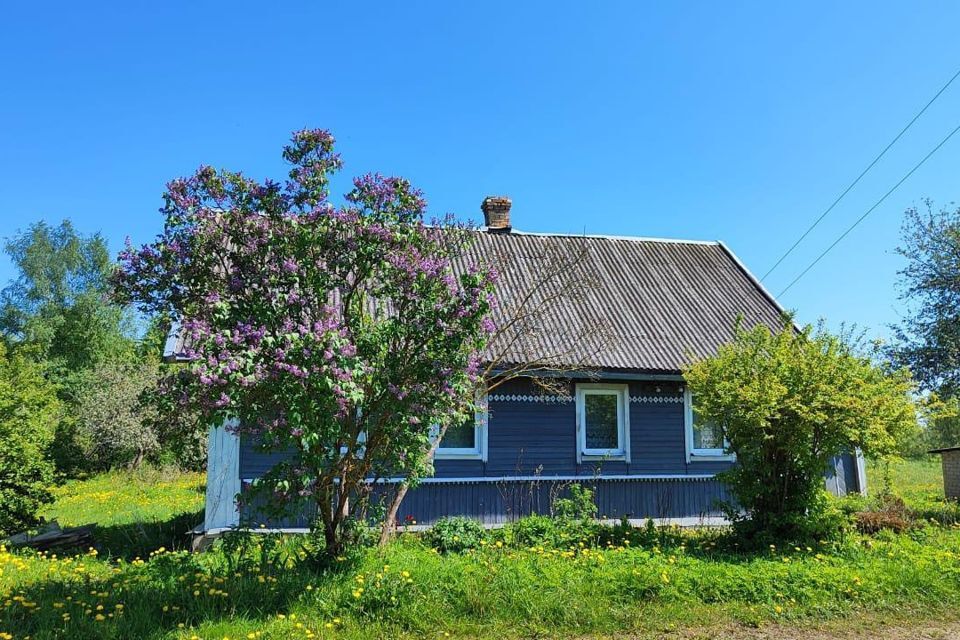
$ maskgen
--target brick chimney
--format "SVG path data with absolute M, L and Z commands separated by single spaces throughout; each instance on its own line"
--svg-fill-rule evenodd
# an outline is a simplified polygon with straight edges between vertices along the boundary
M 509 233 L 511 229 L 510 211 L 512 203 L 511 198 L 504 196 L 488 196 L 482 201 L 481 209 L 484 214 L 484 222 L 488 232 L 495 233 Z

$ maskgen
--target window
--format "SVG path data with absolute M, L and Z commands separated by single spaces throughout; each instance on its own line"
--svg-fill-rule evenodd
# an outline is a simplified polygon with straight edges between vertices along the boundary
M 578 461 L 593 458 L 611 458 L 629 461 L 628 414 L 628 394 L 627 385 L 609 384 L 578 384 L 576 397 L 577 403 Z
M 487 419 L 486 400 L 486 393 L 484 389 L 477 397 L 477 412 L 461 424 L 449 426 L 440 443 L 435 454 L 434 459 L 467 459 L 486 460 Z M 439 433 L 439 429 L 435 426 L 433 430 L 434 438 Z
M 726 451 L 726 442 L 718 425 L 708 422 L 701 418 L 695 408 L 692 395 L 688 389 L 684 393 L 687 451 L 687 458 L 688 462 L 694 459 L 703 459 L 707 458 L 717 460 L 733 459 L 733 455 Z

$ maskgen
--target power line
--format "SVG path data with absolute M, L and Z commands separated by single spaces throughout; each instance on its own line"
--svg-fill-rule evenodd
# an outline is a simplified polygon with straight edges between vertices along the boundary
M 935 147 L 859 218 L 849 227 L 789 284 L 779 293 L 777 297 L 782 296 L 808 272 L 828 253 L 851 232 L 890 195 L 916 171 L 954 135 L 960 130 L 960 126 L 957 126 Z
M 759 280 L 764 281 L 796 248 L 848 193 L 877 163 L 885 154 L 941 95 L 953 82 L 960 74 L 959 69 L 947 82 L 925 105 L 857 177 L 832 203 L 775 263 Z

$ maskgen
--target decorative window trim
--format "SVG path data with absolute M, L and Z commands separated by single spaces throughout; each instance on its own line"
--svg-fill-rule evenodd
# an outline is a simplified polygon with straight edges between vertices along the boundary
M 577 442 L 577 460 L 578 464 L 584 461 L 610 460 L 630 462 L 630 428 L 629 409 L 630 401 L 628 384 L 602 383 L 578 383 L 576 387 L 576 420 Z M 586 449 L 585 396 L 597 392 L 608 394 L 613 391 L 617 396 L 618 420 L 617 428 L 618 432 L 618 448 L 613 450 Z
M 539 394 L 494 394 L 489 396 L 489 400 L 493 402 L 523 402 L 546 403 L 568 403 L 573 401 L 573 397 L 569 395 Z
M 488 432 L 489 416 L 486 387 L 477 391 L 476 403 L 477 409 L 474 415 L 474 440 L 475 446 L 470 448 L 444 448 L 438 447 L 434 453 L 434 460 L 474 460 L 487 461 L 488 443 Z M 438 428 L 434 425 L 431 429 L 434 434 L 438 433 Z
M 684 402 L 684 396 L 670 394 L 669 395 L 655 396 L 631 396 L 630 401 L 634 403 L 667 404 L 675 403 L 679 404 Z
M 735 454 L 728 452 L 724 449 L 698 449 L 694 448 L 694 419 L 692 395 L 688 387 L 685 388 L 683 397 L 684 403 L 685 440 L 686 458 L 688 463 L 700 461 L 712 462 L 717 461 L 735 461 L 736 457 Z

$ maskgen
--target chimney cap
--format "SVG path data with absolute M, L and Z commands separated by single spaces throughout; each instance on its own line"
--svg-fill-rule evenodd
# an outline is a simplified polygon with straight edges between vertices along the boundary
M 510 212 L 512 204 L 512 200 L 506 196 L 486 196 L 481 205 L 481 209 L 484 214 L 484 222 L 489 232 L 496 233 L 508 233 L 511 229 L 511 225 Z

